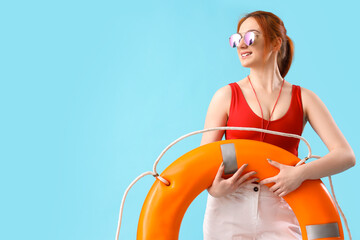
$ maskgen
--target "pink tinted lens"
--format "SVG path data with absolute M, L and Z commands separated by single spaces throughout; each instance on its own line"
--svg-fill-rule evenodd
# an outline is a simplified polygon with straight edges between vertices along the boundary
M 249 46 L 253 44 L 254 43 L 255 35 L 253 32 L 247 32 L 244 37 L 244 40 L 245 44 Z
M 229 39 L 230 46 L 234 48 L 238 46 L 241 39 L 241 36 L 237 33 L 232 35 L 231 36 Z

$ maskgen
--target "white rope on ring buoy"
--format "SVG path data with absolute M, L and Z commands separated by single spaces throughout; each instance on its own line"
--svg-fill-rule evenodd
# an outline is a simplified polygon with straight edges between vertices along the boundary
M 128 192 L 135 183 L 143 177 L 147 175 L 151 175 L 155 177 L 166 185 L 170 185 L 170 182 L 159 175 L 156 170 L 157 165 L 165 153 L 174 145 L 180 141 L 190 136 L 206 132 L 218 130 L 233 130 L 252 131 L 261 132 L 276 135 L 295 138 L 303 140 L 307 147 L 309 151 L 308 156 L 304 158 L 295 165 L 295 167 L 300 165 L 304 163 L 309 159 L 314 158 L 321 158 L 318 156 L 312 155 L 311 147 L 307 140 L 303 137 L 295 134 L 286 133 L 263 129 L 247 127 L 212 127 L 214 128 L 209 128 L 192 132 L 182 136 L 174 141 L 165 148 L 161 153 L 154 163 L 153 168 L 153 172 L 148 171 L 138 176 L 129 186 L 126 190 L 123 196 L 120 209 L 117 231 L 116 235 L 115 240 L 118 240 L 120 231 L 123 209 L 126 197 Z M 346 218 L 341 209 L 336 199 L 331 178 L 331 176 L 328 176 L 332 192 L 333 198 L 338 208 L 346 226 L 349 237 L 350 240 L 352 240 L 351 234 L 348 225 Z

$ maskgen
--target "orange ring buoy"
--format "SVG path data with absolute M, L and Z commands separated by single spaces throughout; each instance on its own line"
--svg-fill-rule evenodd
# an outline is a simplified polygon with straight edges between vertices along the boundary
M 174 240 L 178 239 L 181 222 L 188 207 L 197 196 L 211 185 L 219 167 L 223 160 L 222 145 L 233 145 L 237 167 L 247 163 L 247 171 L 257 171 L 257 177 L 261 180 L 275 175 L 280 171 L 269 165 L 266 158 L 269 158 L 283 164 L 294 166 L 301 160 L 294 155 L 279 147 L 266 143 L 252 140 L 236 139 L 215 142 L 198 147 L 180 157 L 164 170 L 161 176 L 170 182 L 169 187 L 159 180 L 155 181 L 148 194 L 143 205 L 139 221 L 137 235 L 137 240 Z M 288 194 L 284 198 L 294 212 L 300 224 L 303 240 L 320 239 L 325 240 L 344 239 L 341 221 L 336 206 L 321 180 L 305 180 L 298 189 Z

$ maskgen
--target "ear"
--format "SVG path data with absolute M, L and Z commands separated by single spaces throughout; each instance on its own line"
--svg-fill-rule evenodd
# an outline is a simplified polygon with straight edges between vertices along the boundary
M 280 51 L 282 44 L 282 39 L 279 37 L 273 41 L 273 51 Z

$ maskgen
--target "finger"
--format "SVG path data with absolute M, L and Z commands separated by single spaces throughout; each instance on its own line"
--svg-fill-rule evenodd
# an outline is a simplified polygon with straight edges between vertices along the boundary
M 249 164 L 243 164 L 235 173 L 231 178 L 233 180 L 235 180 L 239 178 L 245 169 L 248 165 Z
M 280 192 L 279 197 L 283 197 L 287 195 L 287 193 L 285 191 L 281 193 Z
M 274 190 L 274 194 L 279 196 L 279 194 L 280 194 L 284 191 L 280 188 L 278 188 L 275 192 Z
M 225 168 L 224 164 L 221 164 L 219 168 L 215 177 L 215 179 L 221 179 L 222 177 L 223 171 L 224 173 L 224 168 Z
M 276 193 L 274 192 L 280 189 L 280 187 L 278 184 L 274 184 L 273 186 L 269 188 L 270 191 Z
M 246 180 L 250 177 L 258 173 L 254 171 L 247 173 L 241 176 L 241 177 L 236 181 L 240 184 Z
M 277 162 L 270 159 L 267 159 L 270 164 L 275 167 L 279 169 L 281 168 L 283 164 Z
M 258 178 L 252 178 L 250 179 L 249 179 L 239 184 L 239 185 L 244 184 L 252 183 L 257 181 L 260 179 Z
M 275 177 L 269 177 L 271 178 L 262 179 L 264 180 L 260 181 L 261 186 L 262 185 L 270 183 L 276 182 L 276 181 Z

